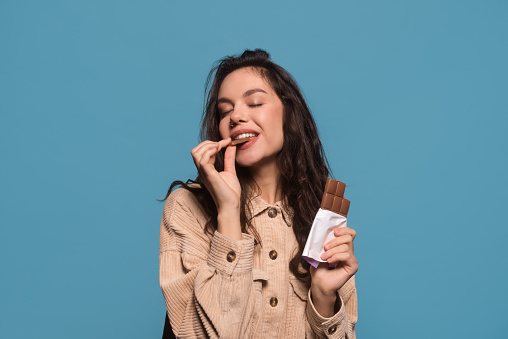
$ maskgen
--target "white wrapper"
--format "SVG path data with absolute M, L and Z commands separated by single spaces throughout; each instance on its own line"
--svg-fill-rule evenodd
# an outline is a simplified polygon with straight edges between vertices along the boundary
M 338 214 L 327 210 L 319 209 L 313 222 L 303 253 L 303 258 L 313 266 L 316 268 L 320 262 L 327 262 L 321 259 L 321 254 L 325 252 L 324 247 L 325 243 L 335 238 L 333 232 L 335 228 L 347 226 L 347 218 Z

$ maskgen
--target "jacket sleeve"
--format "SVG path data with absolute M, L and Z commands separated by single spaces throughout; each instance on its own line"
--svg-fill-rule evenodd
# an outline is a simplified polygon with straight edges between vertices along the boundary
M 336 314 L 329 318 L 322 317 L 316 310 L 311 300 L 310 289 L 308 293 L 307 314 L 307 319 L 311 328 L 318 338 L 339 338 L 356 339 L 355 326 L 358 318 L 357 305 L 357 295 L 355 283 L 355 276 L 352 276 L 338 291 L 338 298 L 340 298 L 341 304 L 340 308 Z
M 204 228 L 206 219 L 198 202 L 190 192 L 184 189 L 178 189 L 169 196 L 165 205 L 161 222 L 159 263 L 160 267 L 160 283 L 172 328 L 177 336 L 186 338 L 203 337 L 237 338 L 251 333 L 253 326 L 252 321 L 255 317 L 253 278 L 253 266 L 254 240 L 252 236 L 243 233 L 241 241 L 234 241 L 217 232 L 212 235 L 205 235 Z

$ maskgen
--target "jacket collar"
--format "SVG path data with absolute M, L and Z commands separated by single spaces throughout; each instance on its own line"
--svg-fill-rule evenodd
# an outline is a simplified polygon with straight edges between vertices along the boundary
M 281 212 L 284 220 L 288 227 L 292 227 L 293 214 L 294 216 L 293 210 L 289 206 L 285 206 L 281 201 L 279 201 L 272 205 L 268 203 L 260 197 L 260 195 L 256 193 L 252 193 L 250 199 L 252 211 L 252 216 L 253 218 L 271 208 L 275 208 L 279 212 Z

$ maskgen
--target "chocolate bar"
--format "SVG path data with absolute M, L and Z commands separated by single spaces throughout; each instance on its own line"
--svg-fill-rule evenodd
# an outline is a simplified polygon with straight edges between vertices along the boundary
M 344 193 L 346 185 L 343 183 L 334 179 L 328 178 L 326 183 L 324 192 L 321 204 L 321 209 L 328 210 L 335 213 L 342 215 L 346 218 L 350 205 L 350 201 L 344 198 Z
M 246 137 L 244 138 L 239 139 L 235 140 L 232 140 L 228 145 L 228 146 L 232 146 L 247 142 L 248 141 L 250 141 L 251 137 Z

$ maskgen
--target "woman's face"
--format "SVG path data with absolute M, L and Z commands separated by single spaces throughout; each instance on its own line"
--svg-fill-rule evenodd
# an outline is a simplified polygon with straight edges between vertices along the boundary
M 219 127 L 220 134 L 223 140 L 230 137 L 234 139 L 245 133 L 252 133 L 256 136 L 249 141 L 237 146 L 236 161 L 240 166 L 246 167 L 259 166 L 276 162 L 277 154 L 281 151 L 283 144 L 283 106 L 281 101 L 267 81 L 262 77 L 257 69 L 251 67 L 236 70 L 228 75 L 221 84 L 218 96 L 218 109 L 221 116 Z

